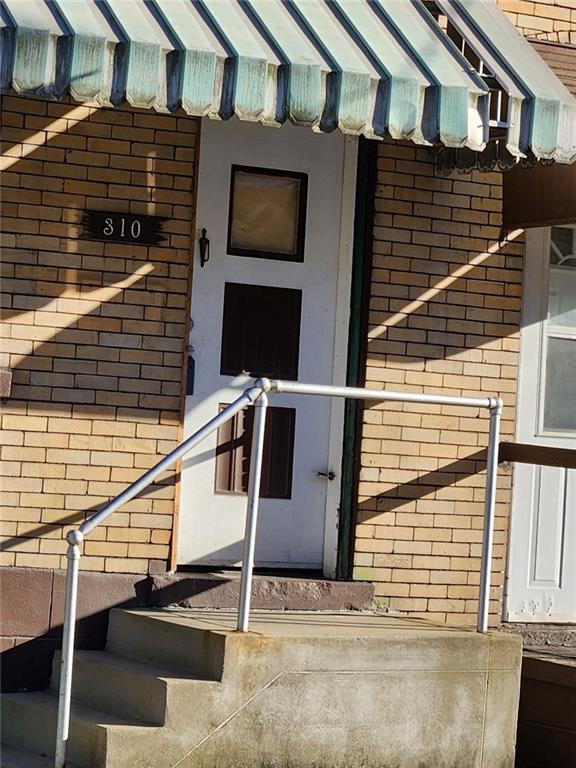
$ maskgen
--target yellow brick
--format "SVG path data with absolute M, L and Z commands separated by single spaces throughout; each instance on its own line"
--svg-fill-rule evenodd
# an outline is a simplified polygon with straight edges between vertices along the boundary
M 131 528 L 113 528 L 109 527 L 107 531 L 107 541 L 126 542 L 134 542 L 147 543 L 150 538 L 150 534 L 147 529 Z
M 16 535 L 18 531 L 18 525 L 14 522 L 10 522 L 0 521 L 0 535 L 5 536 L 12 536 Z
M 50 418 L 48 421 L 48 432 L 68 432 L 74 434 L 90 434 L 92 424 L 89 420 L 75 419 L 70 419 Z
M 2 490 L 3 496 L 11 491 L 20 492 L 26 492 L 31 493 L 42 490 L 42 480 L 37 478 L 6 477 L 2 481 Z
M 130 543 L 128 546 L 129 555 L 132 557 L 139 558 L 164 559 L 168 558 L 169 550 L 168 546 L 155 544 L 150 544 Z
M 418 583 L 428 583 L 430 580 L 430 571 L 421 569 L 420 570 L 412 569 L 411 570 L 405 569 L 394 569 L 392 575 L 392 580 L 395 582 Z
M 43 537 L 40 541 L 40 553 L 45 554 L 53 554 L 66 555 L 68 545 L 66 541 L 62 539 L 54 539 Z
M 386 597 L 395 596 L 400 597 L 409 595 L 409 585 L 404 583 L 399 583 L 393 584 L 388 582 L 381 584 L 376 584 L 375 589 L 375 594 L 378 596 L 388 596 Z
M 106 467 L 96 467 L 91 465 L 78 463 L 80 464 L 69 464 L 65 466 L 65 476 L 70 479 L 106 480 L 110 478 L 110 469 Z
M 171 531 L 167 530 L 156 530 L 151 532 L 150 541 L 155 544 L 169 544 L 171 539 Z M 361 562 L 357 564 L 362 564 Z
M 41 512 L 39 509 L 23 507 L 18 505 L 18 499 L 7 498 L 12 495 L 3 492 L 2 495 L 3 500 L 10 501 L 13 505 L 12 507 L 4 506 L 0 508 L 0 519 L 14 521 L 28 521 L 35 522 L 40 521 L 41 516 Z
M 114 557 L 126 557 L 128 550 L 128 543 L 107 541 L 101 542 L 88 539 L 84 546 L 84 550 L 87 555 L 95 556 Z
M 390 604 L 391 610 L 402 611 L 408 611 L 412 612 L 419 611 L 424 611 L 428 608 L 428 603 L 426 599 L 392 597 Z
M 156 453 L 156 440 L 150 439 L 119 437 L 112 437 L 112 450 L 122 452 L 147 453 Z
M 136 434 L 137 425 L 129 422 L 113 421 L 99 421 L 93 422 L 92 429 L 92 433 L 96 435 L 104 435 L 117 436 L 132 437 Z
M 87 488 L 87 482 L 82 480 L 45 479 L 43 485 L 43 491 L 46 493 L 77 494 L 85 493 Z
M 31 431 L 45 432 L 47 427 L 48 420 L 45 418 L 23 414 L 14 415 L 12 414 L 5 414 L 2 420 L 3 428 L 9 430 L 20 430 L 28 432 Z
M 61 568 L 61 557 L 53 554 L 27 553 L 16 553 L 15 564 L 16 566 L 25 567 L 32 567 L 56 569 Z
M 18 539 L 2 537 L 0 541 L 0 549 L 7 548 L 16 553 L 35 553 L 39 551 L 40 541 L 36 538 L 29 538 L 23 537 Z M 6 547 L 7 542 L 10 546 Z
M 142 528 L 157 529 L 172 529 L 172 518 L 170 515 L 152 514 L 145 514 L 135 513 L 131 515 L 130 522 L 131 526 Z
M 90 457 L 90 464 L 98 466 L 103 466 L 116 467 L 120 466 L 125 467 L 132 467 L 134 464 L 134 456 L 130 453 L 118 453 L 102 451 L 104 452 L 92 450 Z
M 446 598 L 448 591 L 451 588 L 444 585 L 413 584 L 410 587 L 410 597 L 420 597 Z
M 139 559 L 133 558 L 129 559 L 125 558 L 121 558 L 107 557 L 105 561 L 105 572 L 128 573 L 148 573 L 148 559 Z
M 105 451 L 112 449 L 112 440 L 110 437 L 106 437 L 99 435 L 76 434 L 70 436 L 69 447 L 72 449 L 88 450 Z
M 0 476 L 14 476 L 19 477 L 21 473 L 21 466 L 20 462 L 10 461 L 4 461 L 0 463 Z
M 24 462 L 22 465 L 22 477 L 37 477 L 60 478 L 65 478 L 66 468 L 64 465 L 45 464 Z
M 17 431 L 5 429 L 2 429 L 0 435 L 2 446 L 19 446 L 23 445 L 24 439 L 24 433 L 21 431 Z
M 88 465 L 90 462 L 90 455 L 89 451 L 71 450 L 48 449 L 46 458 L 48 462 L 67 464 L 75 464 Z

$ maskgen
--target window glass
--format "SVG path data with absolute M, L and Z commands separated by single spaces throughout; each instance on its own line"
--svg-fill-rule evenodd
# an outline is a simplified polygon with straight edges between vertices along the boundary
M 547 341 L 547 350 L 545 388 L 544 424 L 545 430 L 558 431 L 576 431 L 576 340 L 550 337 Z
M 304 234 L 306 194 L 306 178 L 304 174 L 243 168 L 233 165 L 232 172 L 229 221 L 228 252 L 232 254 L 293 261 L 303 261 Z
M 262 376 L 293 380 L 298 378 L 302 294 L 299 289 L 280 288 L 272 286 L 226 283 L 224 295 L 220 374 L 225 375 L 236 375 L 244 372 L 256 377 Z
M 260 491 L 262 498 L 290 499 L 292 494 L 293 461 L 296 411 L 292 408 L 268 406 L 263 448 L 262 473 Z M 218 429 L 217 438 L 215 483 L 215 492 L 220 493 L 246 494 L 248 487 L 251 446 L 254 415 L 254 408 L 246 408 L 240 412 Z M 221 404 L 221 410 L 226 405 Z
M 548 324 L 576 327 L 576 229 L 565 227 L 553 227 L 551 231 L 549 292 L 548 305 Z
M 548 295 L 548 309 L 543 338 L 545 361 L 544 382 L 543 427 L 545 431 L 558 432 L 576 432 L 576 228 L 568 227 L 552 227 L 550 235 Z

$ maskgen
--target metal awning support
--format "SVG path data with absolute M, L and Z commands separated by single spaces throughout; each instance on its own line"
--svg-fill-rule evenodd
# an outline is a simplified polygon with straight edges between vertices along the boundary
M 0 0 L 0 88 L 35 97 L 95 103 L 102 106 L 130 105 L 167 112 L 183 108 L 187 114 L 225 120 L 234 115 L 240 119 L 278 125 L 286 121 L 326 132 L 338 129 L 347 134 L 410 140 L 422 144 L 482 151 L 497 130 L 506 137 L 506 150 L 514 157 L 531 156 L 565 162 L 576 160 L 576 101 L 491 0 L 391 0 L 149 0 Z

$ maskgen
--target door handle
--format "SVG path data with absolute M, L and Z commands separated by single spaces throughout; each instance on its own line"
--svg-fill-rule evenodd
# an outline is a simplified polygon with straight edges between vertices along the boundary
M 327 479 L 329 481 L 333 481 L 336 477 L 335 473 L 331 470 L 327 471 L 320 471 L 316 472 L 316 476 L 319 477 L 323 477 Z
M 207 231 L 204 227 L 201 230 L 201 236 L 198 241 L 199 246 L 200 266 L 202 269 L 210 258 L 210 242 L 206 235 L 207 235 Z
M 195 361 L 192 355 L 190 354 L 188 355 L 187 364 L 186 391 L 186 395 L 189 396 L 194 395 L 195 366 Z

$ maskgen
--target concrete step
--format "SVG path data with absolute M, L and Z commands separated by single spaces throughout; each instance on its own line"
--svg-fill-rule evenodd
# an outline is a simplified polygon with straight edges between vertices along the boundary
M 173 669 L 147 663 L 143 663 L 102 651 L 76 651 L 74 663 L 73 682 L 73 697 L 94 708 L 121 717 L 125 717 L 160 726 L 165 724 L 169 698 L 170 688 L 181 686 L 188 687 L 190 695 L 197 698 L 203 694 L 206 688 L 211 689 L 219 683 L 188 675 L 182 675 Z M 57 695 L 59 688 L 60 660 L 61 655 L 59 651 L 55 653 L 51 689 Z
M 0 746 L 0 768 L 53 768 L 53 757 L 46 755 L 39 755 L 26 750 L 1 743 Z
M 67 756 L 68 761 L 80 768 L 123 768 L 131 763 L 123 757 L 149 750 L 154 736 L 160 736 L 161 729 L 134 720 L 130 721 L 85 706 L 73 700 Z M 14 748 L 27 750 L 38 755 L 54 755 L 58 697 L 48 692 L 28 692 L 13 694 L 5 694 L 2 698 L 2 734 L 6 743 Z M 161 753 L 160 740 L 158 746 Z
M 4 743 L 0 743 L 0 768 L 53 768 L 54 762 L 53 755 L 42 755 L 20 748 L 9 745 Z M 67 761 L 66 768 L 77 768 L 79 767 Z
M 374 586 L 369 582 L 347 582 L 305 576 L 271 575 L 256 574 L 253 579 L 252 594 L 252 608 L 266 610 L 363 611 L 373 608 Z M 151 576 L 148 603 L 151 607 L 166 607 L 236 609 L 239 601 L 240 571 L 229 570 L 217 573 L 197 572 L 178 573 Z
M 169 668 L 211 680 L 217 680 L 221 678 L 224 663 L 225 643 L 225 636 L 209 632 L 200 626 L 191 626 L 183 624 L 168 612 L 161 612 L 114 609 L 110 613 L 106 650 L 116 655 Z
M 354 612 L 342 613 L 253 611 L 250 633 L 237 633 L 234 610 L 114 610 L 111 619 L 109 647 L 115 654 L 87 654 L 79 656 L 76 692 L 92 704 L 134 715 L 134 698 L 141 689 L 143 701 L 138 713 L 165 723 L 162 727 L 73 702 L 68 759 L 80 768 L 234 768 L 259 765 L 280 768 L 368 768 L 430 766 L 454 768 L 513 768 L 521 652 L 519 639 L 501 633 L 480 635 L 468 629 L 435 625 L 422 620 Z M 10 745 L 37 753 L 53 754 L 57 699 L 54 694 L 8 694 L 3 702 L 4 734 Z M 162 696 L 164 703 L 156 709 L 151 696 Z
M 560 624 L 506 623 L 501 626 L 500 631 L 519 635 L 522 639 L 524 649 L 539 653 L 547 653 L 576 659 L 576 624 Z

